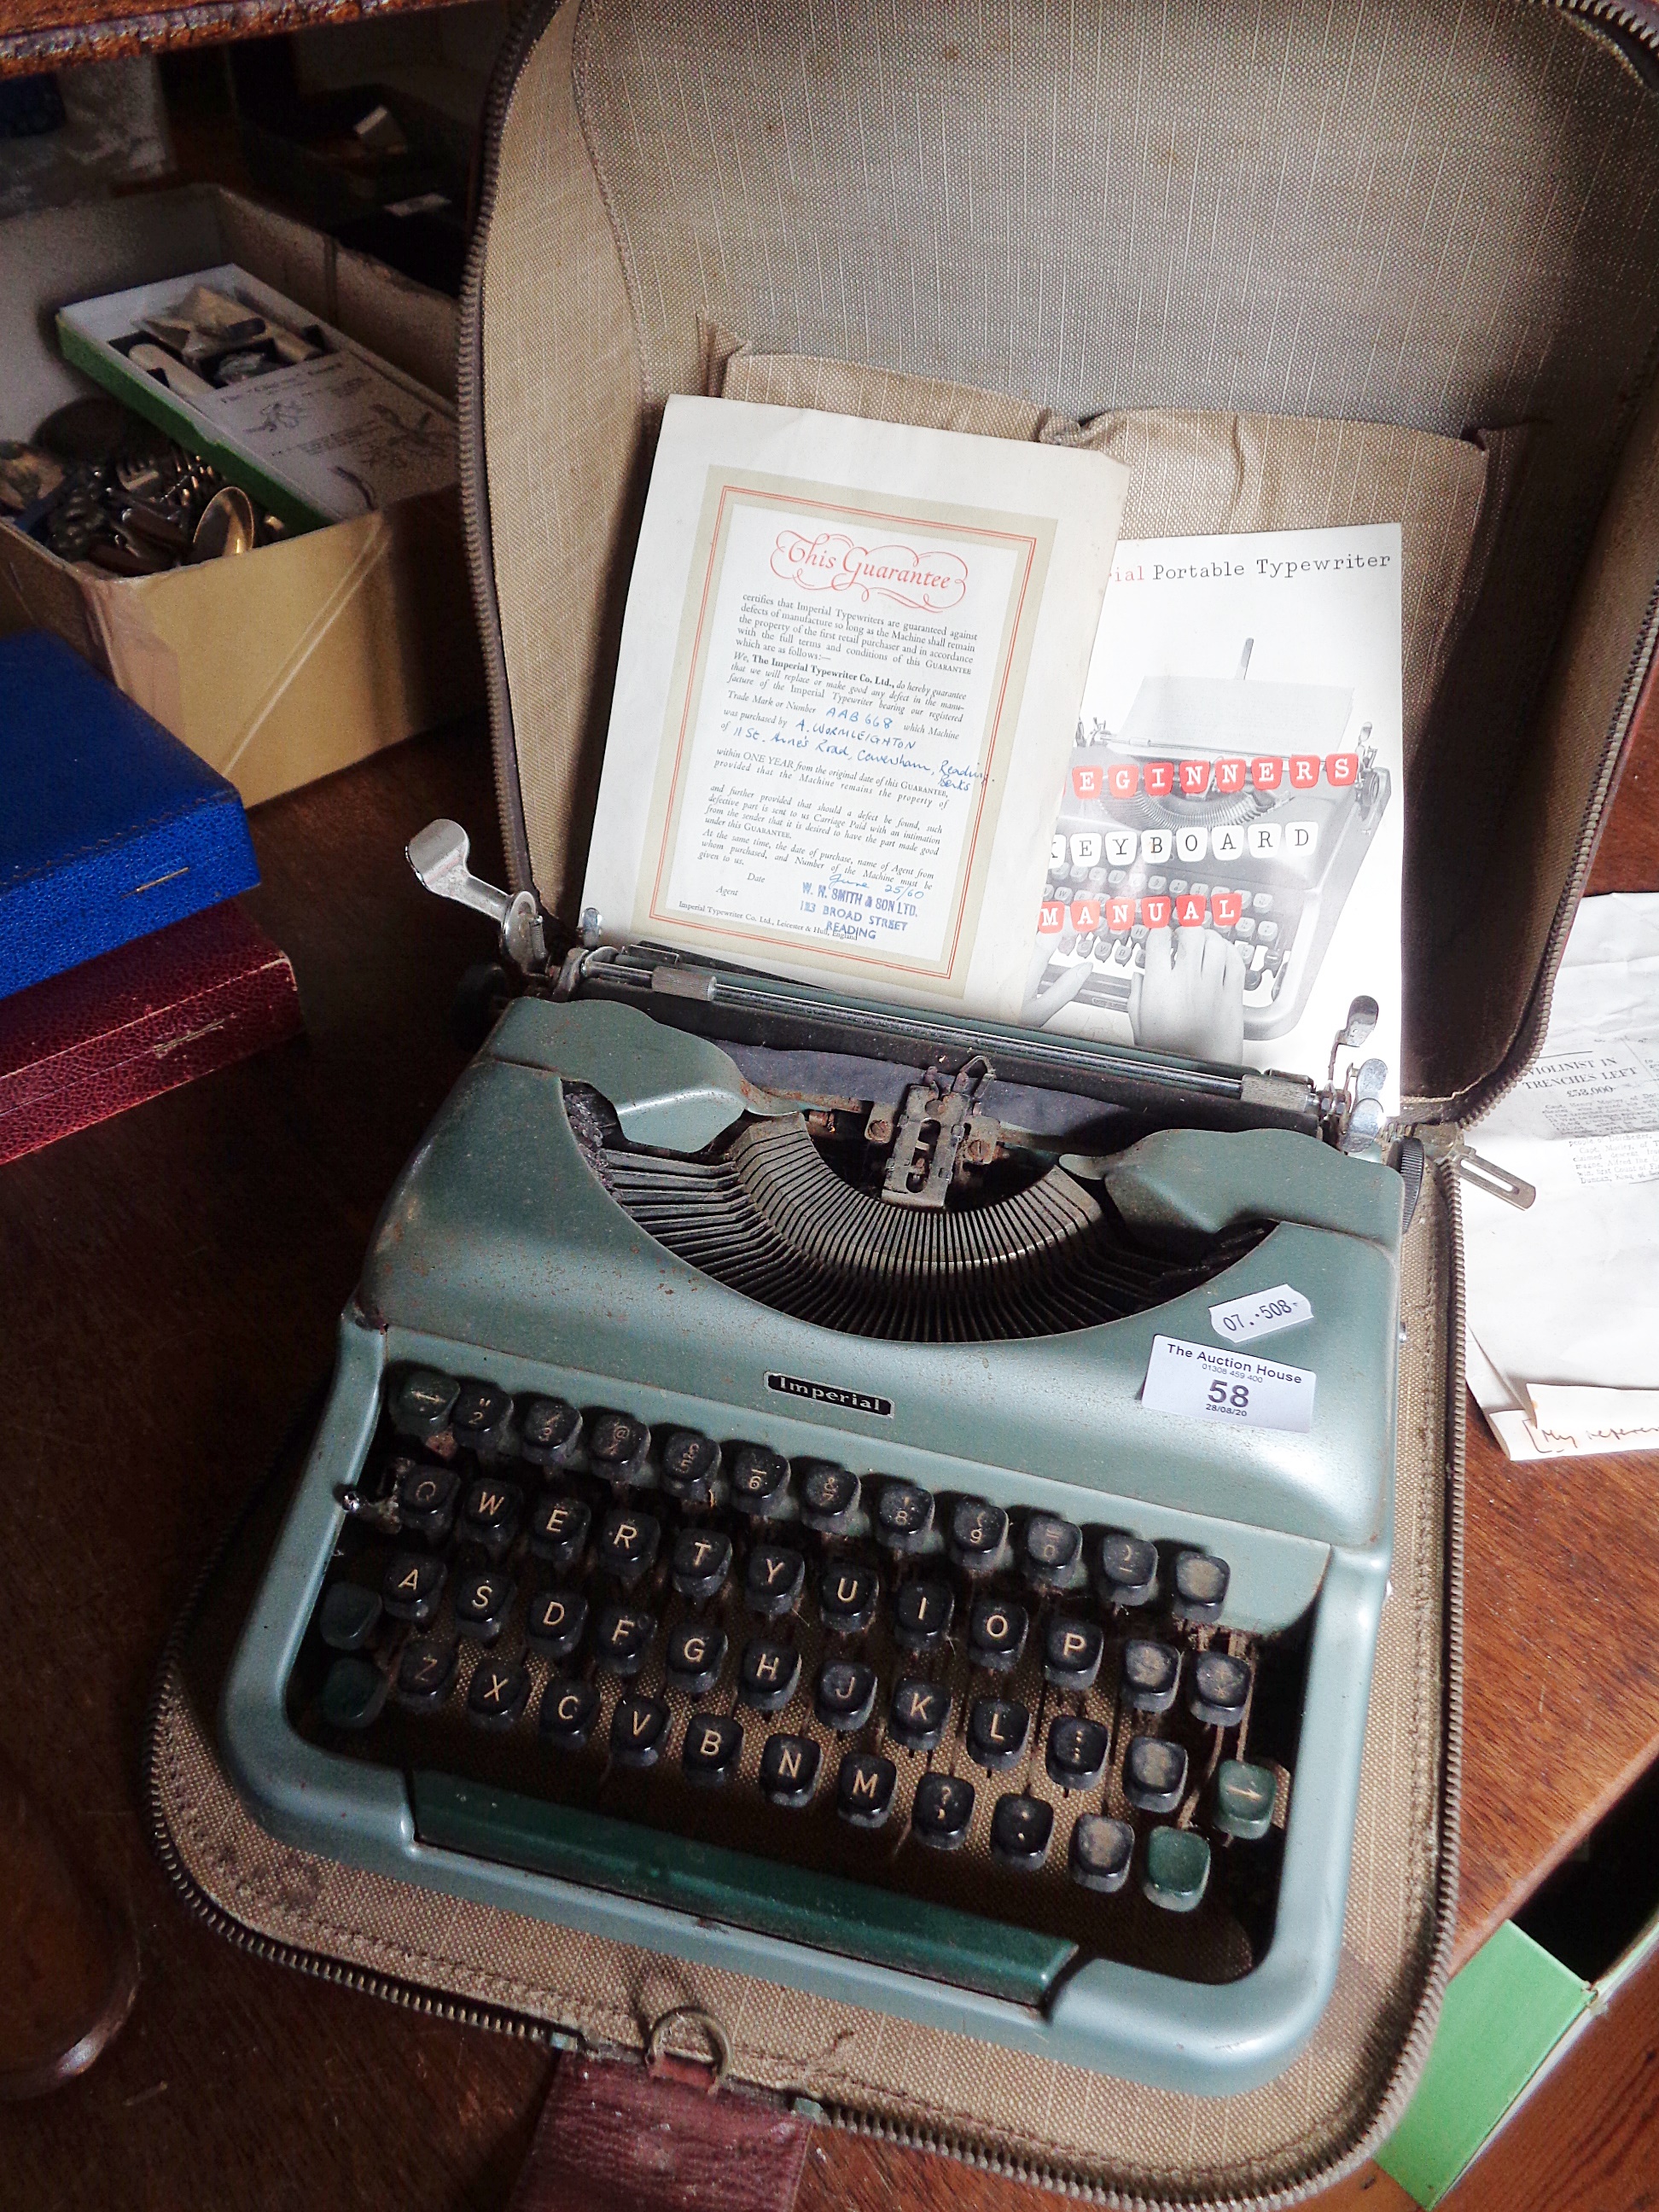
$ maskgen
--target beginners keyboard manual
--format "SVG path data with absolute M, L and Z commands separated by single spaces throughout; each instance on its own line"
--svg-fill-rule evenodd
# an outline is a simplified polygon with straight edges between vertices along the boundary
M 1375 1096 L 1396 1110 L 1401 1023 L 1400 940 L 1403 843 L 1401 531 L 1393 524 L 1124 543 L 1119 545 L 1054 827 L 1020 1018 L 1028 1025 L 1200 1059 L 1319 1074 L 1355 996 L 1374 997 L 1380 1011 L 1371 1048 L 1389 1071 Z
M 1118 462 L 1092 453 L 732 402 L 675 396 L 666 405 L 629 592 L 583 904 L 586 933 L 611 943 L 659 943 L 867 997 L 947 1007 L 983 1018 L 1018 1019 L 1025 989 L 1031 915 L 1046 884 L 1054 811 L 1111 567 L 1127 474 Z

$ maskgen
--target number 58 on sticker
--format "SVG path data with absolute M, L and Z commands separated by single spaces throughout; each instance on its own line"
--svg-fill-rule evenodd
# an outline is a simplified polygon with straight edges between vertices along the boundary
M 1310 1431 L 1316 1384 L 1316 1373 L 1238 1352 L 1159 1336 L 1155 1338 L 1141 1395 L 1142 1406 L 1154 1411 L 1297 1432 Z

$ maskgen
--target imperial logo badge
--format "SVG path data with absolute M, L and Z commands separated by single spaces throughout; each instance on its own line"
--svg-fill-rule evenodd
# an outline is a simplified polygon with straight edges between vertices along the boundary
M 881 1396 L 769 1371 L 766 1379 L 769 1389 L 781 1394 L 884 1418 L 890 1418 L 894 1411 L 892 1401 Z

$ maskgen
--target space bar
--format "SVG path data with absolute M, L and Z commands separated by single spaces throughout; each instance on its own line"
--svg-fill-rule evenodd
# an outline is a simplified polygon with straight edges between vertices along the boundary
M 418 1770 L 410 1778 L 416 1833 L 423 1843 L 650 1902 L 701 1919 L 719 1921 L 1037 2008 L 1076 1949 L 1072 1942 L 840 1877 L 642 1827 L 607 1816 Z

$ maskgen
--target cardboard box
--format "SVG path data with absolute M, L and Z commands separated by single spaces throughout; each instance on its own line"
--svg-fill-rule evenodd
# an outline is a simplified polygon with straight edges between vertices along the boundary
M 0 526 L 0 629 L 50 628 L 229 780 L 251 805 L 483 704 L 483 683 L 456 491 L 421 496 L 236 557 L 131 580 L 67 563 L 18 531 Z M 455 304 L 319 234 L 216 186 L 199 187 L 20 217 L 0 227 L 0 436 L 27 437 L 52 409 L 98 387 L 60 357 L 52 325 L 59 307 L 95 295 L 233 261 L 449 399 L 454 395 Z

